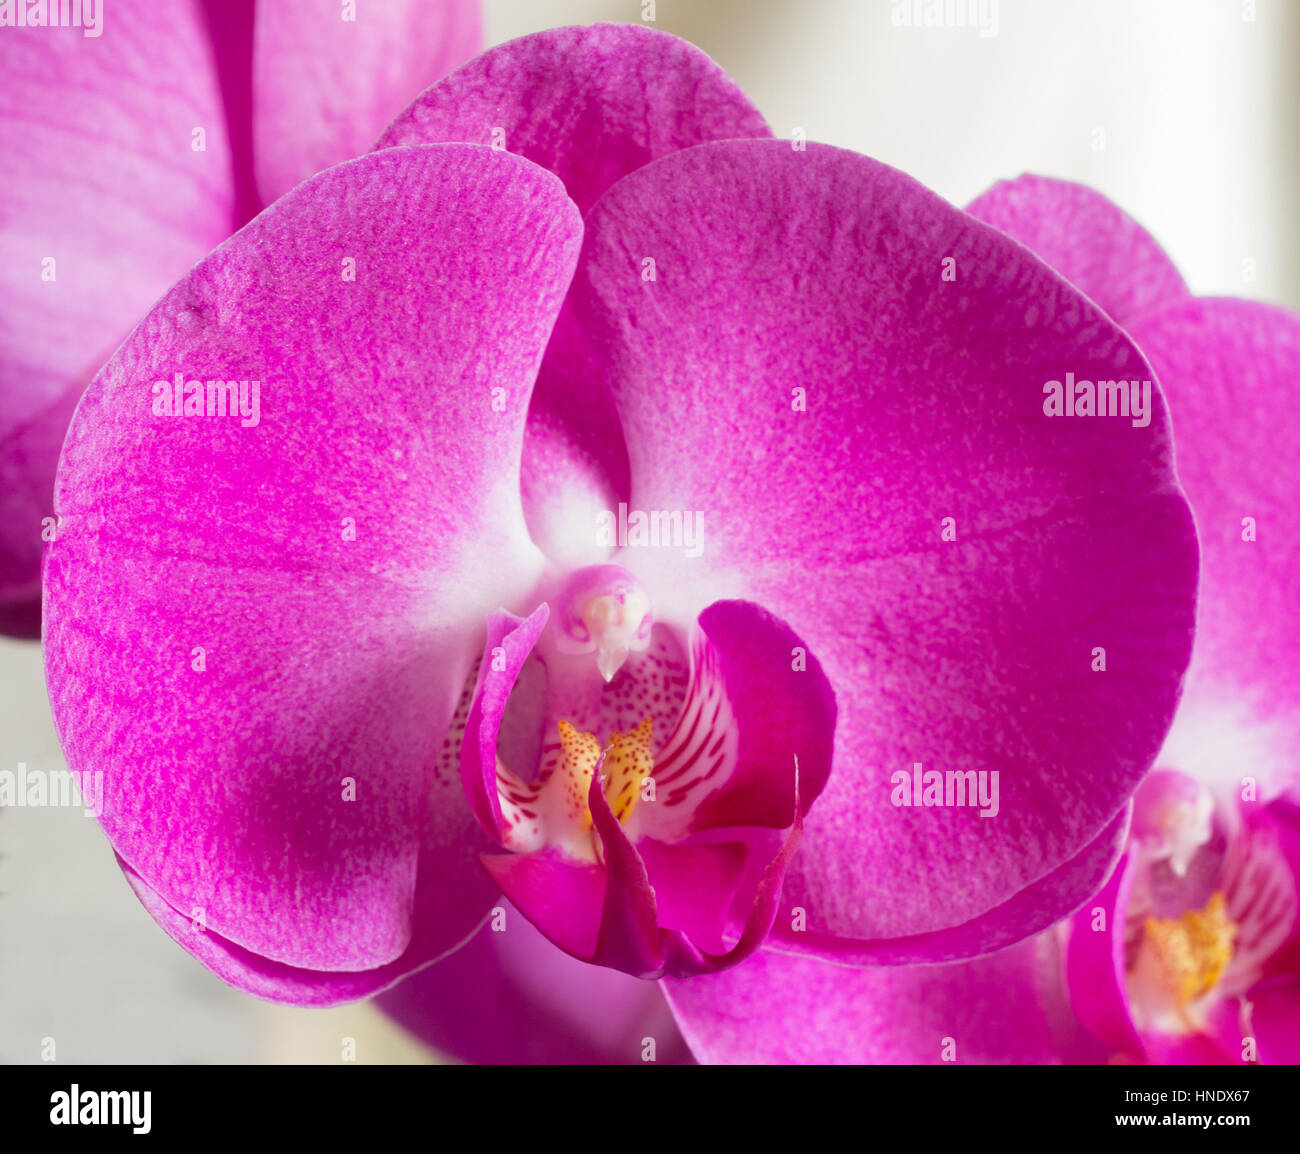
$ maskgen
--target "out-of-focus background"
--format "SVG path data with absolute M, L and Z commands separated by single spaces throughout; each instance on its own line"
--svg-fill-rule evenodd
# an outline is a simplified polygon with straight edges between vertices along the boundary
M 556 0 L 485 0 L 488 45 L 548 27 L 604 21 L 641 22 L 653 7 L 654 26 L 696 42 L 734 76 L 782 137 L 802 128 L 808 138 L 866 153 L 906 171 L 960 206 L 998 179 L 1032 171 L 1091 183 L 1144 222 L 1175 260 L 1196 293 L 1256 297 L 1300 308 L 1300 218 L 1294 194 L 1300 180 L 1300 2 L 1290 0 L 984 0 L 996 18 L 980 28 L 895 27 L 893 0 Z M 344 1037 L 355 1039 L 357 1061 L 433 1061 L 435 1057 L 366 1005 L 319 1012 L 270 1006 L 229 989 L 167 939 L 132 897 L 95 822 L 76 808 L 21 809 L 0 812 L 0 1062 L 40 1062 L 45 1038 L 53 1038 L 61 1062 L 338 1062 Z M 0 640 L 0 769 L 55 770 L 63 763 L 45 699 L 39 646 Z M 948 9 L 980 11 L 981 4 L 948 0 Z

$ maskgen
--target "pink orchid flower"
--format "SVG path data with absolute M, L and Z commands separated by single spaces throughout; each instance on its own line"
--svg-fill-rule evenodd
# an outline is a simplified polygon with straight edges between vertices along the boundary
M 697 1058 L 714 1061 L 839 1060 L 866 1062 L 1003 1062 L 1292 1063 L 1300 1059 L 1300 810 L 1295 752 L 1300 741 L 1296 688 L 1300 633 L 1293 606 L 1300 583 L 1300 526 L 1290 393 L 1300 369 L 1300 317 L 1275 307 L 1243 300 L 1195 298 L 1150 234 L 1104 197 L 1077 184 L 1037 177 L 997 185 L 968 210 L 1031 247 L 1122 324 L 1149 359 L 1171 402 L 1179 474 L 1198 521 L 1203 563 L 1195 650 L 1174 724 L 1150 774 L 1138 790 L 1124 856 L 1104 888 L 1064 924 L 1019 945 L 961 964 L 827 975 L 805 961 L 767 956 L 720 977 L 669 986 L 674 1012 Z M 765 1013 L 763 1029 L 743 1030 L 746 1015 Z
M 1098 891 L 1121 853 L 1130 797 L 1165 738 L 1190 650 L 1198 553 L 1189 509 L 1175 479 L 1164 398 L 1153 388 L 1145 421 L 1046 417 L 1043 382 L 1058 374 L 1151 378 L 1138 347 L 1100 308 L 1020 245 L 878 162 L 834 148 L 775 140 L 732 81 L 691 45 L 638 26 L 545 32 L 488 52 L 424 93 L 367 156 L 332 168 L 288 193 L 206 259 L 164 297 L 91 384 L 70 426 L 56 485 L 59 530 L 45 557 L 46 675 L 69 765 L 104 774 L 102 824 L 134 891 L 168 933 L 227 981 L 267 998 L 315 1006 L 368 996 L 457 949 L 488 919 L 523 915 L 554 950 L 677 991 L 801 955 L 832 984 L 864 965 L 940 962 L 997 949 L 1044 929 Z
M 6 201 L 0 231 L 0 634 L 39 636 L 40 552 L 52 529 L 52 494 L 56 462 L 72 410 L 94 371 L 178 276 L 266 205 L 309 174 L 365 151 L 390 118 L 435 77 L 466 60 L 481 46 L 477 2 L 402 0 L 363 7 L 348 21 L 336 0 L 170 0 L 107 0 L 91 35 L 78 28 L 9 28 L 0 39 L 0 116 L 6 127 L 0 154 Z

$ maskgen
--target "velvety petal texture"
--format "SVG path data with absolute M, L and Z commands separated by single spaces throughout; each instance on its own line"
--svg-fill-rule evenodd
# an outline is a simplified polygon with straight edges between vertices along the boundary
M 86 392 L 68 435 L 57 485 L 58 534 L 45 559 L 47 674 L 56 721 L 71 768 L 104 773 L 103 827 L 123 860 L 163 901 L 245 951 L 299 971 L 359 971 L 428 960 L 465 939 L 487 910 L 493 891 L 474 860 L 475 829 L 452 760 L 439 754 L 490 611 L 527 595 L 543 564 L 522 523 L 517 467 L 531 383 L 577 256 L 582 224 L 557 179 L 521 159 L 472 145 L 390 150 L 339 166 L 300 186 L 217 250 L 161 301 Z
M 845 965 L 898 965 L 929 964 L 954 961 L 1005 948 L 1049 927 L 1087 902 L 1109 878 L 1124 845 L 1129 822 L 1128 806 L 1080 853 L 991 910 L 957 926 L 910 936 L 870 940 L 849 939 L 808 926 L 807 908 L 787 900 L 788 916 L 775 923 L 771 938 L 774 948 L 793 954 L 828 958 Z
M 178 0 L 165 4 L 115 0 L 101 6 L 100 34 L 87 38 L 78 29 L 8 30 L 0 41 L 0 115 L 7 127 L 0 158 L 6 208 L 0 220 L 0 632 L 39 635 L 40 552 L 49 535 L 54 471 L 70 414 L 88 380 L 162 293 L 200 257 L 282 192 L 319 169 L 365 151 L 388 120 L 423 87 L 478 49 L 480 5 L 472 0 L 346 5 L 330 0 Z
M 613 183 L 658 157 L 707 141 L 771 136 L 769 127 L 732 79 L 695 45 L 642 24 L 601 24 L 547 30 L 492 48 L 421 94 L 387 129 L 376 147 L 454 141 L 478 143 L 512 151 L 556 173 L 584 214 Z
M 411 938 L 402 954 L 390 962 L 367 970 L 316 970 L 284 964 L 243 948 L 205 925 L 205 911 L 199 906 L 186 912 L 169 903 L 119 857 L 117 861 L 132 892 L 169 937 L 227 983 L 264 1000 L 306 1007 L 322 1008 L 360 1000 L 379 993 L 436 958 L 456 949 L 456 943 L 449 944 L 446 930 L 434 920 L 424 916 L 414 919 Z M 446 904 L 438 889 L 441 878 L 457 876 L 459 864 L 444 847 L 424 846 L 418 868 L 417 888 L 414 903 L 417 909 L 426 902 Z M 479 906 L 491 898 L 480 889 L 474 895 Z M 473 933 L 473 923 L 461 919 L 465 935 Z
M 389 128 L 377 147 L 455 140 L 487 144 L 516 152 L 557 173 L 584 214 L 614 182 L 656 158 L 708 141 L 771 136 L 766 122 L 729 76 L 694 45 L 643 25 L 600 25 L 549 30 L 495 47 L 422 94 Z M 562 318 L 537 386 L 524 458 L 524 499 L 531 534 L 553 559 L 588 565 L 605 559 L 592 531 L 594 515 L 627 497 L 627 456 L 612 401 L 597 372 L 556 351 L 571 346 L 569 327 Z
M 1298 487 L 1292 440 L 1292 384 L 1300 367 L 1300 316 L 1249 300 L 1194 299 L 1149 235 L 1103 196 L 1066 182 L 1027 177 L 995 187 L 969 210 L 1025 243 L 1118 318 L 1142 348 L 1166 392 L 1174 421 L 1179 476 L 1196 514 L 1202 562 L 1196 644 L 1183 701 L 1157 763 L 1171 768 L 1149 777 L 1202 784 L 1230 812 L 1243 811 L 1212 835 L 1220 840 L 1186 857 L 1202 836 L 1182 818 L 1173 826 L 1143 829 L 1156 848 L 1182 845 L 1187 876 L 1163 874 L 1185 896 L 1162 913 L 1194 917 L 1215 890 L 1222 892 L 1232 930 L 1231 959 L 1189 1018 L 1198 1028 L 1173 1029 L 1160 1018 L 1137 1027 L 1126 964 L 1125 917 L 1133 884 L 1133 862 L 1117 873 L 1093 904 L 1108 920 L 1100 933 L 1087 906 L 1073 921 L 1069 951 L 1070 998 L 1082 1022 L 1121 1060 L 1195 1064 L 1293 1061 L 1294 1048 L 1285 1041 L 1300 1003 L 1297 982 L 1295 854 L 1286 791 L 1297 787 L 1296 749 L 1300 711 L 1292 688 L 1300 647 L 1293 609 L 1300 562 L 1294 495 Z M 1127 963 L 1141 962 L 1129 941 Z
M 77 29 L 7 30 L 0 38 L 0 118 L 6 126 L 0 160 L 5 209 L 0 215 L 0 605 L 0 618 L 38 602 L 43 520 L 52 516 L 52 478 L 67 422 L 82 387 L 155 300 L 196 258 L 228 235 L 232 206 L 230 149 L 201 14 L 196 5 L 121 0 L 104 14 L 99 37 L 85 37 Z
M 625 564 L 657 595 L 656 614 L 689 620 L 702 597 L 745 596 L 779 616 L 815 653 L 840 697 L 833 775 L 805 823 L 804 847 L 786 884 L 786 906 L 806 909 L 808 931 L 857 943 L 952 931 L 1042 882 L 1104 838 L 1118 856 L 1115 822 L 1170 723 L 1191 644 L 1197 554 L 1190 513 L 1173 475 L 1168 423 L 1158 387 L 1135 393 L 1144 418 L 1051 416 L 1044 399 L 1051 380 L 1153 378 L 1140 352 L 1106 315 L 1023 248 L 880 163 L 828 147 L 750 140 L 703 145 L 656 161 L 622 180 L 589 212 L 583 257 L 566 309 L 583 340 L 578 363 L 597 367 L 615 396 L 629 447 L 634 508 L 702 511 L 708 532 L 699 558 L 671 550 L 631 550 Z M 916 766 L 1000 782 L 997 805 L 902 805 L 896 781 Z M 1026 907 L 1017 935 L 1077 908 L 1107 871 L 1062 874 L 1063 886 Z
M 1252 766 L 1274 792 L 1300 780 L 1293 754 L 1300 731 L 1300 708 L 1290 687 L 1300 658 L 1300 626 L 1293 611 L 1300 556 L 1295 494 L 1300 487 L 1293 451 L 1292 384 L 1300 367 L 1300 316 L 1270 305 L 1241 300 L 1192 298 L 1172 263 L 1146 231 L 1109 200 L 1084 186 L 1028 175 L 996 186 L 967 209 L 1020 241 L 1093 298 L 1131 332 L 1155 370 L 1174 413 L 1179 477 L 1196 514 L 1203 557 L 1195 656 L 1185 702 L 1160 760 L 1235 793 L 1242 746 L 1249 747 Z
M 1146 229 L 1106 197 L 1082 184 L 1041 176 L 1024 175 L 1014 180 L 1000 182 L 969 205 L 966 211 L 1021 242 L 1104 309 L 1112 318 L 1125 327 L 1149 310 L 1190 297 L 1190 293 L 1176 267 Z
M 390 0 L 345 4 L 337 0 L 264 0 L 256 5 L 252 67 L 253 129 L 257 186 L 266 204 L 318 170 L 366 152 L 387 124 L 427 85 L 463 63 L 481 48 L 481 0 Z

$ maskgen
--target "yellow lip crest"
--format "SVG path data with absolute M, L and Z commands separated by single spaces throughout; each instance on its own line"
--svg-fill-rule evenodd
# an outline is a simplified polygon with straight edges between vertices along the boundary
M 1211 896 L 1203 910 L 1189 910 L 1177 918 L 1146 917 L 1143 922 L 1143 936 L 1140 949 L 1160 978 L 1161 985 L 1180 1008 L 1210 992 L 1218 983 L 1233 954 L 1233 941 L 1238 927 L 1227 918 L 1225 898 L 1217 891 Z
M 613 815 L 625 825 L 640 797 L 643 784 L 653 771 L 654 763 L 651 748 L 654 721 L 648 716 L 638 725 L 625 733 L 613 731 L 604 751 L 603 791 Z M 581 731 L 565 720 L 558 724 L 561 750 L 554 774 L 546 786 L 546 792 L 556 791 L 561 797 L 564 814 L 583 832 L 590 831 L 593 823 L 587 801 L 592 776 L 603 749 L 594 734 Z

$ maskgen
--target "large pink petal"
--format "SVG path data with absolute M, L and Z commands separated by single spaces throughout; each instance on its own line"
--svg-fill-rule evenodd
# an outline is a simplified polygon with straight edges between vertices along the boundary
M 618 404 L 630 450 L 633 508 L 702 510 L 707 531 L 702 556 L 629 548 L 626 563 L 652 592 L 660 618 L 688 617 L 702 600 L 731 595 L 756 601 L 786 621 L 817 655 L 839 699 L 834 772 L 806 824 L 804 848 L 787 884 L 788 901 L 806 907 L 809 930 L 854 939 L 900 938 L 952 928 L 1003 905 L 1099 840 L 1150 763 L 1171 720 L 1191 641 L 1197 551 L 1189 511 L 1173 477 L 1168 423 L 1158 389 L 1151 390 L 1148 426 L 1122 418 L 1048 418 L 1043 385 L 1072 371 L 1080 378 L 1151 378 L 1140 352 L 1105 315 L 1023 248 L 882 164 L 826 147 L 750 140 L 699 146 L 659 160 L 620 181 L 588 215 L 584 257 L 567 304 Z M 917 763 L 942 771 L 999 771 L 1001 806 L 995 818 L 968 808 L 896 808 L 890 776 Z M 1062 916 L 1082 899 L 1073 889 L 1054 898 L 1049 916 Z M 1094 648 L 1106 649 L 1106 672 L 1093 672 Z M 656 280 L 642 278 L 644 257 L 656 260 Z M 944 518 L 953 518 L 956 540 L 942 540 Z M 1044 912 L 1037 902 L 1023 932 Z
M 1125 327 L 1147 310 L 1189 297 L 1189 291 L 1175 266 L 1147 230 L 1107 198 L 1087 186 L 1064 180 L 1025 174 L 1017 179 L 998 183 L 968 206 L 966 211 L 1021 242 L 1104 309 L 1112 318 Z
M 826 1063 L 918 1064 L 1044 1063 L 1062 1059 L 1069 1025 L 1060 996 L 1051 941 L 1035 939 L 1003 952 L 956 965 L 848 969 L 818 960 L 783 956 L 763 950 L 733 969 L 715 975 L 661 981 L 681 1031 L 697 1059 L 706 1063 L 789 1064 Z
M 1275 789 L 1299 781 L 1295 752 L 1300 746 L 1300 696 L 1296 691 L 1300 657 L 1300 502 L 1300 463 L 1296 451 L 1295 390 L 1300 374 L 1300 316 L 1272 306 L 1240 300 L 1210 299 L 1180 303 L 1139 320 L 1131 330 L 1160 378 L 1174 417 L 1178 472 L 1196 515 L 1202 550 L 1201 594 L 1194 656 L 1182 707 L 1163 761 L 1207 781 L 1222 782 L 1236 795 L 1246 774 Z
M 530 385 L 576 257 L 581 221 L 556 179 L 525 161 L 473 146 L 449 145 L 378 153 L 330 170 L 293 191 L 205 260 L 161 302 L 91 385 L 75 416 L 61 462 L 56 505 L 62 524 L 45 560 L 47 673 L 57 725 L 72 768 L 104 773 L 104 827 L 121 858 L 173 908 L 204 908 L 207 927 L 244 949 L 292 967 L 336 971 L 372 969 L 400 957 L 413 940 L 413 917 L 431 919 L 443 950 L 468 935 L 492 893 L 470 851 L 478 836 L 452 759 L 439 752 L 490 611 L 526 599 L 543 562 L 527 538 L 518 496 L 518 461 Z M 259 415 L 155 417 L 153 383 L 174 376 L 260 381 Z M 418 876 L 430 851 L 445 849 L 440 877 Z
M 313 173 L 367 151 L 385 127 L 423 89 L 475 54 L 482 45 L 480 0 L 386 0 L 381 4 L 358 2 L 351 21 L 338 0 L 259 0 L 256 6 L 252 67 L 253 138 L 257 185 L 264 202 L 270 202 Z
M 451 140 L 491 144 L 517 152 L 557 173 L 584 213 L 614 182 L 658 157 L 707 141 L 771 136 L 767 124 L 730 77 L 694 45 L 642 25 L 602 24 L 545 31 L 493 48 L 424 93 L 390 127 L 378 147 Z M 595 544 L 594 515 L 627 495 L 627 456 L 610 396 L 598 378 L 575 359 L 575 355 L 548 355 L 534 399 L 524 461 L 524 497 L 531 533 L 548 554 L 574 564 L 596 563 L 604 558 Z M 562 316 L 552 347 L 569 348 L 574 338 Z
M 52 515 L 53 476 L 66 424 L 81 389 L 158 296 L 200 256 L 227 235 L 232 217 L 231 162 L 220 97 L 203 23 L 195 5 L 122 0 L 105 13 L 98 38 L 73 30 L 7 30 L 0 38 L 0 119 L 5 126 L 0 165 L 5 200 L 0 210 L 0 621 L 38 599 L 43 519 Z M 196 130 L 202 130 L 204 150 L 196 150 Z
M 451 1057 L 480 1064 L 638 1064 L 645 1060 L 648 1039 L 654 1041 L 654 1060 L 660 1064 L 690 1062 L 690 1055 L 665 1004 L 658 984 L 574 959 L 550 943 L 508 903 L 502 903 L 501 912 L 462 949 L 378 997 L 377 1005 L 425 1042 Z

